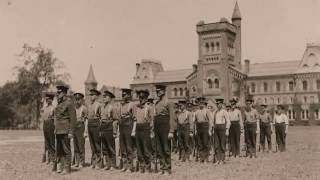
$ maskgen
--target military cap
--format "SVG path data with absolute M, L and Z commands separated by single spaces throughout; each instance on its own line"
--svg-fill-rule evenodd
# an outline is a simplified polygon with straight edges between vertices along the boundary
M 267 105 L 266 104 L 262 104 L 259 106 L 263 107 L 267 107 Z
M 97 90 L 93 88 L 94 89 L 90 89 L 90 91 L 89 89 L 90 95 L 95 95 L 99 96 L 101 94 L 100 91 Z
M 154 98 L 150 97 L 149 97 L 147 101 L 150 103 L 154 103 Z
M 156 91 L 159 91 L 164 90 L 165 91 L 166 90 L 166 86 L 164 85 L 155 85 L 156 89 Z
M 184 100 L 180 100 L 179 99 L 178 104 L 186 105 L 187 103 L 188 102 Z
M 205 102 L 206 100 L 206 98 L 204 97 L 199 97 L 195 100 L 198 102 Z
M 231 107 L 231 104 L 230 103 L 226 103 L 225 106 L 226 107 Z
M 237 99 L 233 98 L 229 101 L 231 105 L 233 105 L 237 103 L 238 102 Z
M 194 106 L 194 103 L 190 101 L 188 101 L 187 104 L 187 106 L 191 107 Z
M 74 92 L 74 97 L 77 99 L 83 99 L 84 98 L 84 94 L 83 94 L 79 92 L 75 93 Z
M 132 90 L 130 89 L 124 88 L 120 89 L 122 90 L 122 97 L 124 97 L 126 95 L 132 96 L 131 95 Z
M 64 91 L 62 92 L 67 92 L 69 88 L 69 86 L 65 83 L 61 81 L 59 81 L 56 86 L 56 88 L 58 91 L 59 92 Z
M 138 96 L 144 98 L 148 98 L 149 94 L 149 91 L 147 90 L 137 90 L 136 92 Z
M 111 98 L 115 98 L 115 95 L 111 92 L 107 90 L 105 90 L 103 95 L 105 96 L 109 96 Z
M 45 92 L 45 97 L 48 98 L 53 99 L 55 96 L 56 95 L 52 92 Z
M 253 99 L 249 98 L 248 99 L 247 97 L 246 102 L 253 103 L 255 101 Z
M 224 99 L 221 97 L 217 97 L 219 98 L 215 98 L 215 103 L 217 104 L 224 103 Z
M 277 108 L 281 108 L 279 109 L 284 110 L 284 106 L 282 105 L 277 105 Z

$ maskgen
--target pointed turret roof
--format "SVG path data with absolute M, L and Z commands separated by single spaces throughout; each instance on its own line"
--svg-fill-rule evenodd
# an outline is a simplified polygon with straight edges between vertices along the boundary
M 87 84 L 94 83 L 92 84 L 97 84 L 97 82 L 94 75 L 92 64 L 90 66 L 89 72 L 87 78 L 88 79 L 84 82 Z
M 237 2 L 236 2 L 233 13 L 232 17 L 232 21 L 234 19 L 241 19 L 241 16 L 239 7 Z

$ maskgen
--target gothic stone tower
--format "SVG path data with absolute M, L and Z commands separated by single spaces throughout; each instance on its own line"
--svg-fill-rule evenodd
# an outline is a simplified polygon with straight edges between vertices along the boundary
M 238 4 L 236 4 L 232 17 L 232 24 L 225 18 L 221 18 L 220 22 L 206 24 L 202 21 L 199 22 L 196 27 L 198 36 L 198 45 L 199 59 L 197 65 L 194 65 L 194 72 L 186 78 L 189 80 L 187 81 L 191 96 L 196 94 L 198 96 L 214 97 L 221 96 L 226 99 L 230 99 L 234 95 L 233 88 L 239 88 L 239 84 L 235 83 L 234 77 L 239 75 L 241 67 L 241 18 Z
M 85 82 L 85 96 L 88 96 L 89 94 L 89 90 L 95 88 L 93 89 L 97 89 L 97 86 L 98 84 L 95 78 L 92 65 L 90 65 L 89 74 L 88 72 L 87 80 Z

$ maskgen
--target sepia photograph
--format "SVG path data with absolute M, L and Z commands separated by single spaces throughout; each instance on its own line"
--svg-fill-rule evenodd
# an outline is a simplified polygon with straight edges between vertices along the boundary
M 97 180 L 101 179 L 120 180 L 274 180 L 320 180 L 320 0 L 127 0 L 0 0 L 0 64 L 0 180 Z

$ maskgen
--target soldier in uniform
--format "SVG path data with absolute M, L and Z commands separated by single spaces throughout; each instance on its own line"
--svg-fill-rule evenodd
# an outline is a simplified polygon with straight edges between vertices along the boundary
M 275 113 L 273 123 L 275 127 L 276 139 L 276 141 L 280 152 L 284 152 L 286 149 L 286 136 L 288 132 L 289 121 L 287 116 L 284 111 L 284 107 L 282 105 L 278 105 L 277 108 L 276 115 Z
M 70 139 L 73 138 L 76 119 L 76 112 L 75 107 L 71 99 L 67 97 L 67 94 L 68 88 L 66 85 L 62 84 L 57 86 L 56 85 L 57 91 L 57 97 L 58 103 L 54 111 L 55 119 L 54 123 L 55 127 L 56 141 L 56 158 L 60 161 L 62 168 L 63 166 L 63 170 L 62 174 L 66 174 L 71 172 L 71 156 L 72 156 L 70 143 Z
M 139 104 L 135 105 L 133 110 L 134 116 L 134 123 L 132 131 L 132 136 L 135 136 L 137 149 L 138 158 L 139 164 L 139 168 L 141 173 L 144 173 L 146 169 L 150 172 L 151 172 L 152 149 L 151 140 L 155 136 L 154 133 L 154 119 L 153 113 L 154 115 L 154 109 L 147 103 L 147 99 L 149 95 L 149 91 L 139 90 L 141 91 L 137 91 L 137 92 L 139 99 Z
M 54 124 L 54 114 L 53 116 L 54 107 L 52 103 L 55 95 L 52 93 L 47 92 L 46 94 L 45 92 L 45 97 L 46 105 L 43 109 L 43 113 L 41 114 L 41 118 L 43 122 L 43 130 L 45 146 L 45 149 L 48 153 L 48 159 L 47 164 L 54 162 L 55 156 L 55 143 Z
M 209 136 L 213 135 L 210 133 L 212 132 L 209 128 L 209 124 L 212 120 L 212 115 L 208 109 L 206 108 L 205 104 L 206 99 L 203 97 L 198 97 L 197 100 L 199 104 L 199 109 L 197 109 L 195 113 L 195 117 L 194 121 L 196 126 L 197 143 L 199 153 L 200 161 L 202 163 L 206 161 L 208 162 L 209 153 L 210 149 L 209 144 Z
M 105 90 L 103 94 L 103 104 L 100 109 L 101 113 L 100 134 L 101 141 L 102 145 L 102 153 L 104 157 L 105 155 L 106 161 L 106 165 L 105 170 L 112 170 L 117 168 L 116 165 L 116 156 L 115 143 L 115 139 L 117 135 L 117 125 L 116 110 L 111 102 L 111 100 L 115 97 L 114 94 L 109 91 Z M 103 161 L 103 157 L 101 157 L 102 159 Z
M 89 140 L 92 154 L 91 159 L 91 167 L 93 168 L 98 167 L 102 168 L 101 165 L 101 150 L 100 139 L 99 130 L 101 114 L 100 106 L 101 106 L 97 99 L 100 94 L 99 90 L 94 89 L 89 90 L 90 101 L 87 106 L 88 110 L 88 124 L 87 122 L 88 134 Z
M 253 156 L 256 157 L 256 136 L 260 131 L 259 115 L 257 111 L 257 110 L 252 107 L 253 101 L 252 99 L 247 99 L 246 102 L 246 107 L 244 113 L 244 122 L 246 127 L 245 134 L 247 150 L 247 154 L 248 154 L 251 159 Z
M 74 143 L 75 166 L 76 167 L 84 168 L 85 164 L 85 139 L 87 136 L 88 132 L 86 124 L 87 124 L 87 110 L 86 106 L 83 105 L 84 95 L 81 93 L 75 93 L 74 96 L 75 100 L 76 116 L 77 114 L 76 124 L 75 128 L 73 141 Z
M 125 172 L 125 171 L 132 172 L 134 171 L 133 164 L 134 155 L 133 148 L 133 141 L 131 136 L 133 124 L 133 118 L 134 120 L 133 113 L 133 102 L 131 102 L 132 98 L 132 90 L 130 89 L 122 89 L 122 95 L 123 101 L 120 106 L 120 114 L 119 127 L 120 135 L 119 139 L 120 143 L 120 150 L 123 163 L 123 167 L 122 171 Z
M 261 106 L 261 110 L 259 114 L 260 122 L 260 144 L 264 153 L 265 149 L 265 139 L 267 139 L 268 147 L 268 152 L 272 151 L 272 144 L 271 140 L 272 128 L 271 130 L 272 124 L 272 118 L 269 112 L 266 110 L 267 106 L 268 105 L 263 104 Z
M 236 107 L 237 101 L 234 99 L 232 99 L 231 101 L 230 99 L 231 107 L 228 113 L 229 113 L 229 116 L 231 124 L 230 127 L 229 140 L 233 157 L 239 157 L 240 155 L 240 135 L 243 131 L 244 127 L 243 126 L 243 121 L 241 111 Z
M 155 108 L 154 127 L 155 136 L 158 146 L 157 152 L 159 152 L 161 169 L 160 173 L 163 174 L 167 175 L 171 174 L 171 146 L 170 141 L 173 137 L 174 129 L 175 125 L 174 116 L 174 104 L 169 102 L 166 96 L 165 97 L 166 91 L 166 86 L 160 85 L 156 85 L 156 89 L 157 95 L 159 99 L 158 100 L 155 104 Z
M 228 112 L 224 109 L 223 108 L 223 102 L 225 100 L 221 98 L 217 98 L 216 101 L 217 106 L 217 110 L 213 113 L 213 120 L 211 124 L 210 131 L 214 131 L 211 133 L 209 133 L 214 135 L 214 147 L 217 161 L 216 164 L 226 163 L 225 162 L 226 140 L 227 137 L 228 139 L 230 125 L 230 121 Z
M 190 154 L 191 150 L 189 140 L 190 136 L 193 136 L 193 125 L 192 114 L 191 112 L 187 110 L 186 103 L 188 102 L 184 101 L 179 101 L 180 110 L 177 115 L 177 126 L 178 134 L 179 148 L 179 152 L 181 152 L 181 156 L 182 162 L 184 162 L 190 158 Z

